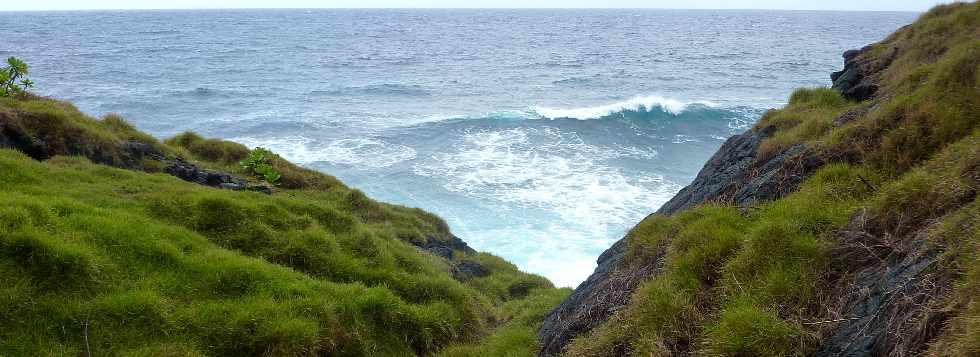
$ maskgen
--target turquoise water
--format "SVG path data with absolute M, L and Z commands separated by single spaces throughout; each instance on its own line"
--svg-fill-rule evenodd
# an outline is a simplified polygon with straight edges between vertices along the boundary
M 573 286 L 589 276 L 600 253 L 692 179 L 725 138 L 748 127 L 767 109 L 784 103 L 793 87 L 829 85 L 829 73 L 841 68 L 841 52 L 876 41 L 918 16 L 914 13 L 619 10 L 219 10 L 213 11 L 161 11 L 0 13 L 0 56 L 16 55 L 30 62 L 40 93 L 75 102 L 82 110 L 95 115 L 116 111 L 153 135 L 167 136 L 186 130 L 270 148 L 293 161 L 334 175 L 378 199 L 424 208 L 446 218 L 454 232 L 478 249 L 501 255 L 528 271 L 545 275 L 560 285 Z

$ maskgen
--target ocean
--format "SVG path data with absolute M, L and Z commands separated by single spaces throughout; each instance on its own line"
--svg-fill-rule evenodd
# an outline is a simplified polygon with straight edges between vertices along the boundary
M 446 219 L 454 233 L 479 250 L 502 256 L 527 271 L 540 274 L 561 286 L 576 286 L 592 272 L 598 255 L 687 184 L 726 138 L 750 127 L 767 109 L 784 105 L 794 87 L 830 85 L 829 73 L 842 67 L 841 52 L 883 39 L 891 31 L 916 19 L 918 13 L 888 12 L 703 11 L 667 10 L 294 10 L 0 12 L 0 57 L 17 56 L 29 62 L 38 93 L 71 101 L 88 114 L 119 113 L 143 130 L 162 138 L 188 130 L 270 149 L 299 164 L 329 173 L 376 199 L 422 208 Z

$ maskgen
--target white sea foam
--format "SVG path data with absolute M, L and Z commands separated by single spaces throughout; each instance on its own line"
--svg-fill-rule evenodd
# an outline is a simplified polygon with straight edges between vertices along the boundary
M 560 108 L 552 108 L 541 106 L 536 106 L 532 109 L 544 118 L 551 119 L 559 119 L 564 118 L 586 120 L 603 118 L 618 113 L 629 111 L 647 111 L 661 110 L 674 115 L 678 115 L 682 113 L 691 106 L 696 104 L 711 107 L 717 106 L 714 102 L 702 101 L 686 102 L 658 96 L 639 96 L 625 101 L 599 106 L 564 109 Z
M 659 176 L 631 177 L 620 169 L 603 163 L 604 160 L 626 157 L 648 159 L 656 156 L 656 152 L 633 147 L 625 150 L 592 146 L 585 143 L 576 134 L 552 128 L 516 128 L 505 130 L 478 130 L 465 134 L 462 142 L 449 152 L 438 153 L 414 166 L 414 173 L 423 176 L 440 178 L 447 190 L 507 207 L 538 209 L 556 214 L 561 229 L 570 232 L 556 237 L 556 227 L 521 228 L 512 235 L 502 234 L 484 238 L 492 241 L 475 244 L 508 257 L 521 257 L 535 251 L 545 252 L 541 257 L 531 256 L 526 263 L 529 270 L 546 275 L 560 284 L 571 284 L 582 280 L 591 272 L 592 266 L 579 264 L 595 257 L 587 254 L 574 258 L 551 259 L 547 257 L 549 249 L 541 249 L 541 244 L 561 244 L 553 248 L 573 252 L 595 252 L 611 243 L 595 238 L 614 236 L 623 232 L 612 232 L 632 223 L 668 200 L 679 187 Z M 538 240 L 527 236 L 532 231 L 545 233 Z M 527 251 L 507 254 L 508 246 Z M 524 247 L 521 241 L 537 245 Z M 468 235 L 467 239 L 485 239 Z
M 342 139 L 331 142 L 324 145 L 306 137 L 296 136 L 260 139 L 249 137 L 236 138 L 232 139 L 250 147 L 263 147 L 273 151 L 293 162 L 300 164 L 307 164 L 315 162 L 325 162 L 370 168 L 382 168 L 391 166 L 401 162 L 414 159 L 417 151 L 407 146 L 394 144 L 371 138 Z
M 476 248 L 491 251 L 512 260 L 524 269 L 547 277 L 560 286 L 573 286 L 584 280 L 594 269 L 596 255 L 614 242 L 608 237 L 620 237 L 626 226 L 631 225 L 669 199 L 680 186 L 658 175 L 650 174 L 635 176 L 603 162 L 610 159 L 623 158 L 653 159 L 658 153 L 650 149 L 633 147 L 611 148 L 588 145 L 576 133 L 550 128 L 514 128 L 506 130 L 477 130 L 467 133 L 461 142 L 448 152 L 434 154 L 431 158 L 415 165 L 414 172 L 419 175 L 440 178 L 447 190 L 488 202 L 503 209 L 528 209 L 547 213 L 550 218 L 537 221 L 529 216 L 530 221 L 492 229 L 484 227 L 472 231 L 464 224 L 453 227 Z
M 552 220 L 543 224 L 518 224 L 496 229 L 483 229 L 471 231 L 454 227 L 460 235 L 465 237 L 468 243 L 477 249 L 491 251 L 495 254 L 501 256 L 518 265 L 522 270 L 545 276 L 557 286 L 564 287 L 574 287 L 588 277 L 596 268 L 596 257 L 615 241 L 586 235 L 556 220 Z M 504 242 L 500 237 L 518 237 Z

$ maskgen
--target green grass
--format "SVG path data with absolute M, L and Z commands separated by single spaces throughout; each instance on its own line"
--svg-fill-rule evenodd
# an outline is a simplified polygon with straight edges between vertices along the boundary
M 170 157 L 183 156 L 203 166 L 239 173 L 237 160 L 250 152 L 245 146 L 186 133 L 162 142 L 142 133 L 113 114 L 99 120 L 88 117 L 67 103 L 40 98 L 0 99 L 0 122 L 42 139 L 54 157 L 41 162 L 15 151 L 0 148 L 0 263 L 0 344 L 3 355 L 120 355 L 124 356 L 287 355 L 384 356 L 429 355 L 445 349 L 488 348 L 495 351 L 534 351 L 534 333 L 544 314 L 567 294 L 543 278 L 518 271 L 516 267 L 492 255 L 456 253 L 455 261 L 471 260 L 483 265 L 488 275 L 463 282 L 453 279 L 452 262 L 416 249 L 412 243 L 451 239 L 448 227 L 440 218 L 421 210 L 378 202 L 328 176 L 296 166 L 276 156 L 273 163 L 283 174 L 283 185 L 274 195 L 219 190 L 188 183 L 142 165 L 144 172 L 119 169 L 101 164 L 129 167 L 119 146 L 126 139 L 152 144 Z
M 203 161 L 219 163 L 225 165 L 236 165 L 247 157 L 250 151 L 246 146 L 237 143 L 215 139 L 206 139 L 192 132 L 185 132 L 165 141 L 168 145 L 185 149 L 195 158 Z
M 537 355 L 537 330 L 546 315 L 570 293 L 570 289 L 548 289 L 546 290 L 532 290 L 525 294 L 526 298 L 514 300 L 504 304 L 497 313 L 496 320 L 501 326 L 488 336 L 475 342 L 452 345 L 441 351 L 436 355 L 442 357 L 498 356 L 507 357 L 532 357 Z
M 947 250 L 943 262 L 946 268 L 960 273 L 960 277 L 956 284 L 956 293 L 949 303 L 965 311 L 954 318 L 948 323 L 948 332 L 931 346 L 930 353 L 934 355 L 957 356 L 970 356 L 980 354 L 980 292 L 980 267 L 977 263 L 980 259 L 980 199 L 975 199 L 971 204 L 952 213 L 936 228 L 930 232 L 930 237 L 933 241 L 946 246 Z
M 775 127 L 776 131 L 774 136 L 765 140 L 759 147 L 757 159 L 764 160 L 794 145 L 816 139 L 828 133 L 833 127 L 835 119 L 847 110 L 857 108 L 856 104 L 847 102 L 837 91 L 827 88 L 805 88 L 797 90 L 792 94 L 788 105 L 780 110 L 770 110 L 755 124 L 754 131 L 769 127 Z

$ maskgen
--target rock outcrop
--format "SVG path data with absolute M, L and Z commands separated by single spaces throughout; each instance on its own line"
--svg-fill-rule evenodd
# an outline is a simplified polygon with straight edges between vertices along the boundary
M 876 49 L 871 44 L 860 49 L 847 51 L 843 53 L 844 63 L 844 70 L 832 73 L 830 77 L 833 83 L 832 88 L 839 91 L 845 98 L 855 101 L 862 101 L 872 99 L 878 94 L 879 86 L 879 74 L 892 63 L 899 53 L 897 46 L 884 55 L 875 55 L 871 53 Z
M 0 148 L 10 148 L 18 150 L 36 160 L 46 160 L 57 155 L 81 155 L 94 162 L 130 170 L 146 170 L 148 165 L 161 168 L 166 173 L 186 181 L 206 186 L 223 189 L 256 191 L 271 194 L 272 190 L 267 186 L 250 184 L 244 178 L 223 172 L 205 169 L 180 157 L 170 159 L 153 145 L 135 140 L 127 140 L 117 144 L 113 144 L 103 150 L 86 150 L 70 145 L 50 145 L 37 136 L 30 134 L 19 125 L 14 113 L 6 111 L 0 113 Z
M 417 248 L 448 260 L 452 260 L 455 252 L 459 251 L 468 254 L 476 254 L 476 251 L 470 247 L 461 239 L 453 235 L 450 235 L 444 239 L 441 239 L 437 237 L 427 237 L 426 241 L 413 243 Z

